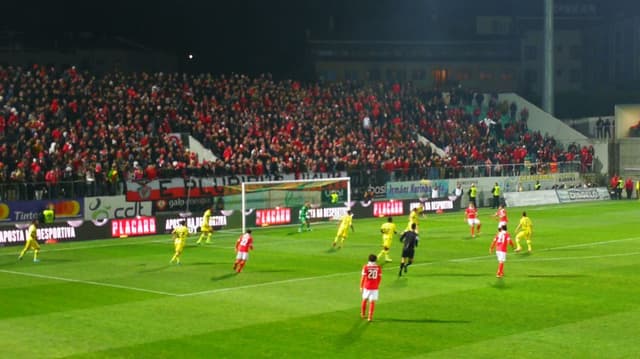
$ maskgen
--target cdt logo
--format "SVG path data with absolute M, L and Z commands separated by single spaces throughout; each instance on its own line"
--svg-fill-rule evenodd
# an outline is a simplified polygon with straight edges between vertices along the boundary
M 85 198 L 85 220 L 90 220 L 96 225 L 101 226 L 107 223 L 109 219 L 115 219 L 150 216 L 151 214 L 151 202 L 126 202 L 125 196 L 113 196 L 111 197 L 95 197 Z

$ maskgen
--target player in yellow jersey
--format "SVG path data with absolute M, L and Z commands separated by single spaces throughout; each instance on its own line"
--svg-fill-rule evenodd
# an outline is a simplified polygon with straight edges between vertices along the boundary
M 201 234 L 196 244 L 201 244 L 204 239 L 207 244 L 211 243 L 212 229 L 210 225 L 210 220 L 212 212 L 210 207 L 204 213 L 202 218 L 201 233 Z
M 337 234 L 333 242 L 332 246 L 335 247 L 342 248 L 344 241 L 348 235 L 348 230 L 350 227 L 353 233 L 354 229 L 352 222 L 353 213 L 349 210 L 348 210 L 346 215 L 344 215 L 339 223 Z
M 515 230 L 517 232 L 516 239 L 516 252 L 521 251 L 521 247 L 520 243 L 521 239 L 525 239 L 528 247 L 528 252 L 531 253 L 532 251 L 531 241 L 532 231 L 532 222 L 527 215 L 526 211 L 523 211 L 522 216 Z
M 38 254 L 40 250 L 40 247 L 37 241 L 37 227 L 38 221 L 34 219 L 28 229 L 28 234 L 26 240 L 25 245 L 19 256 L 20 261 L 29 249 L 34 249 L 34 254 L 33 261 L 37 263 L 38 261 L 39 263 Z
M 397 232 L 396 226 L 393 222 L 393 218 L 389 216 L 386 223 L 382 224 L 380 231 L 382 235 L 383 247 L 382 251 L 378 254 L 377 258 L 382 258 L 383 254 L 386 262 L 391 262 L 392 260 L 388 254 L 393 241 L 393 237 Z
M 411 231 L 412 229 L 412 225 L 414 224 L 416 225 L 415 232 L 419 234 L 419 216 L 423 209 L 422 205 L 420 205 L 420 206 L 413 209 L 410 213 L 408 222 L 407 226 L 404 231 L 404 232 Z
M 175 253 L 170 262 L 171 263 L 177 262 L 175 263 L 180 265 L 180 257 L 183 251 L 189 232 L 188 228 L 185 225 L 185 221 L 181 220 L 178 226 L 173 229 L 172 233 L 172 237 L 174 244 Z

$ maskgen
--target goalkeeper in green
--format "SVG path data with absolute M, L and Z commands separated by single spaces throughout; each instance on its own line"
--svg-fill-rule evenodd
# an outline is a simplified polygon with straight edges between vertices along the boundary
M 299 219 L 300 225 L 298 231 L 298 232 L 302 232 L 305 225 L 306 225 L 306 231 L 311 231 L 309 218 L 308 217 L 308 211 L 310 206 L 310 202 L 305 202 L 303 206 L 301 208 L 299 212 Z

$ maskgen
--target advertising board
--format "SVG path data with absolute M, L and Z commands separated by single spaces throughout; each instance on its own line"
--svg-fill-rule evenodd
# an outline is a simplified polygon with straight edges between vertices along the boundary
M 140 202 L 127 202 L 123 194 L 118 196 L 84 197 L 84 219 L 99 222 L 105 222 L 109 219 L 114 219 L 129 218 L 143 216 L 152 216 L 152 202 L 148 201 Z
M 77 199 L 43 200 L 19 201 L 9 201 L 0 203 L 0 222 L 29 222 L 35 219 L 40 219 L 42 213 L 49 205 L 53 205 L 56 219 L 74 219 L 83 218 L 84 204 L 83 199 L 79 198 Z
M 79 221 L 76 220 L 72 221 L 55 223 L 51 225 L 41 225 L 38 229 L 37 234 L 39 243 L 52 238 L 58 242 L 103 239 L 110 237 L 109 226 L 105 225 L 99 226 L 90 221 Z M 17 223 L 13 224 L 6 224 L 0 227 L 0 246 L 9 245 L 23 245 L 27 237 L 28 223 Z
M 610 195 L 607 189 L 603 187 L 599 187 L 597 188 L 576 188 L 572 189 L 556 190 L 557 195 L 561 203 L 573 202 L 586 201 L 609 200 L 611 199 Z
M 110 221 L 111 233 L 111 237 L 116 238 L 149 235 L 157 234 L 156 221 L 156 217 L 135 217 L 137 218 L 114 219 Z
M 162 233 L 171 233 L 175 227 L 179 225 L 180 221 L 184 220 L 190 234 L 197 233 L 202 225 L 202 216 L 190 216 L 186 217 L 174 216 L 157 216 L 157 223 L 160 227 Z M 228 225 L 227 216 L 211 216 L 209 223 L 212 228 L 219 229 Z

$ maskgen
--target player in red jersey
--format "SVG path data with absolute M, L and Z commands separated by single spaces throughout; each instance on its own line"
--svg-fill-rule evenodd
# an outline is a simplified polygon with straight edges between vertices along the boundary
M 470 202 L 468 207 L 465 211 L 465 219 L 470 227 L 470 232 L 473 239 L 475 236 L 480 234 L 481 223 L 479 219 L 478 220 L 477 210 L 472 202 Z
M 500 230 L 493 240 L 490 248 L 489 253 L 492 254 L 494 249 L 496 250 L 496 255 L 499 263 L 497 272 L 496 277 L 500 278 L 504 276 L 504 263 L 506 259 L 507 246 L 509 245 L 514 249 L 514 244 L 510 237 L 510 235 L 507 231 L 507 225 L 500 227 Z
M 239 237 L 236 243 L 235 248 L 237 253 L 235 262 L 233 268 L 237 273 L 240 273 L 244 267 L 248 258 L 249 251 L 253 249 L 253 239 L 251 235 L 251 230 L 247 230 L 246 233 Z
M 495 217 L 499 220 L 498 229 L 502 228 L 502 226 L 506 226 L 508 223 L 507 212 L 503 205 L 499 205 L 497 211 L 494 215 L 494 217 Z
M 371 322 L 373 318 L 375 303 L 378 299 L 378 289 L 381 281 L 382 273 L 382 267 L 376 263 L 378 257 L 374 254 L 370 254 L 368 258 L 368 263 L 362 267 L 362 275 L 360 285 L 360 289 L 362 294 L 361 311 L 361 317 L 365 318 L 367 302 L 369 302 L 368 321 Z

